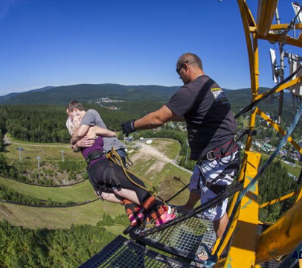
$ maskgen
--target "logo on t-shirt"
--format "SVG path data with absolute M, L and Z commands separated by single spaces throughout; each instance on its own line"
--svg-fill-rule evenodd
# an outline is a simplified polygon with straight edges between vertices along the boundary
M 228 101 L 222 89 L 220 88 L 211 88 L 211 91 L 215 100 L 215 101 L 219 101 L 223 103 L 224 104 L 228 103 Z

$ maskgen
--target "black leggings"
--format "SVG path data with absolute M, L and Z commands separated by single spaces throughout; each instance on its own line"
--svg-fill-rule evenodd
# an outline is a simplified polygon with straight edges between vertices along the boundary
M 121 167 L 106 158 L 103 158 L 98 161 L 90 168 L 89 173 L 89 177 L 90 181 L 96 190 L 98 190 L 102 192 L 113 193 L 112 186 L 118 189 L 121 188 L 125 189 L 132 190 L 136 193 L 139 200 L 141 204 L 145 201 L 151 196 L 149 192 L 132 183 L 126 176 Z M 144 187 L 145 187 L 144 183 L 138 178 L 132 174 L 127 175 L 136 183 Z M 115 177 L 117 178 L 120 184 L 119 185 L 111 178 L 113 174 L 110 172 L 113 172 Z

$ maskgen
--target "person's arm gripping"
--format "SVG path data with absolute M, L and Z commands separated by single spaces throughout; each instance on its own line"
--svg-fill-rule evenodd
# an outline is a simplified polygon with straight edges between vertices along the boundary
M 75 144 L 88 133 L 90 126 L 86 125 L 80 125 L 73 135 L 72 136 L 71 140 L 70 141 L 70 142 L 73 146 Z
M 179 117 L 171 111 L 168 107 L 164 105 L 159 110 L 150 113 L 140 119 L 134 121 L 134 125 L 135 129 L 151 129 L 160 126 L 169 121 L 175 121 L 173 120 Z
M 107 137 L 116 137 L 116 133 L 110 130 L 97 126 L 92 126 L 94 127 L 90 127 L 89 131 L 86 136 L 89 139 L 94 139 L 98 136 Z

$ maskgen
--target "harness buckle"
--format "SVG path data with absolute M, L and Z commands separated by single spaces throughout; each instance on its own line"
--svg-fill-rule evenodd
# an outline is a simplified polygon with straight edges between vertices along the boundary
M 212 150 L 210 151 L 206 154 L 206 156 L 207 160 L 212 161 L 216 159 L 216 156 L 214 151 Z

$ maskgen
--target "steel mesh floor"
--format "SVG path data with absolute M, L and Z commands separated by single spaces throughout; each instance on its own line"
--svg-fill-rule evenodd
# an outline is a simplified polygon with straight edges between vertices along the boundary
M 149 245 L 159 249 L 182 257 L 186 257 L 194 260 L 198 249 L 201 243 L 205 243 L 209 248 L 212 248 L 216 240 L 216 236 L 214 231 L 212 222 L 204 219 L 195 217 L 192 217 L 184 221 L 175 225 L 159 231 L 157 233 L 144 237 L 137 239 L 141 242 Z
M 154 268 L 175 267 L 193 267 L 188 264 L 179 262 L 162 255 L 151 250 L 146 249 L 142 246 L 121 236 L 119 236 L 109 244 L 102 250 L 94 256 L 89 260 L 80 266 L 80 268 L 95 268 L 99 267 L 122 268 L 129 268 L 127 267 L 135 268 L 150 267 Z

